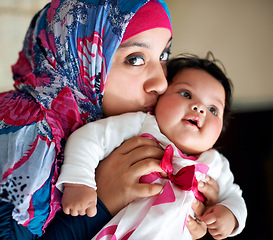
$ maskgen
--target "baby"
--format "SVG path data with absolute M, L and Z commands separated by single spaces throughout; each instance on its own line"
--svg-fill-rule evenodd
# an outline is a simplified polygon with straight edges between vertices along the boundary
M 153 114 L 140 112 L 134 113 L 128 113 L 103 119 L 86 125 L 74 132 L 70 137 L 66 145 L 65 154 L 65 159 L 57 185 L 63 193 L 63 211 L 68 214 L 93 216 L 96 212 L 96 194 L 95 169 L 100 161 L 106 157 L 125 140 L 138 135 L 151 138 L 160 143 L 165 153 L 160 165 L 166 174 L 150 173 L 140 179 L 141 182 L 160 184 L 164 186 L 162 192 L 157 196 L 144 199 L 139 199 L 130 204 L 118 213 L 101 231 L 94 239 L 100 239 L 111 236 L 121 239 L 126 236 L 132 239 L 191 239 L 191 235 L 184 224 L 191 212 L 191 206 L 196 198 L 204 202 L 204 198 L 198 190 L 197 185 L 199 181 L 205 181 L 205 176 L 209 175 L 217 181 L 220 189 L 219 193 L 218 204 L 206 212 L 209 218 L 217 218 L 207 227 L 213 229 L 215 237 L 222 238 L 239 234 L 244 227 L 247 213 L 241 190 L 233 181 L 233 175 L 230 170 L 228 160 L 217 151 L 212 148 L 226 126 L 231 104 L 231 83 L 219 67 L 212 61 L 195 57 L 181 57 L 171 60 L 168 66 L 168 76 L 169 86 L 167 90 L 159 99 Z

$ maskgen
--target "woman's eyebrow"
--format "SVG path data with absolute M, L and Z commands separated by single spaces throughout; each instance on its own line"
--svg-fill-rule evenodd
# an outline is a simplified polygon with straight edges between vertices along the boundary
M 143 42 L 132 41 L 128 41 L 128 42 L 120 44 L 119 48 L 123 48 L 136 47 L 146 48 L 150 48 L 150 44 Z
M 119 48 L 123 49 L 122 48 L 136 47 L 145 48 L 149 49 L 150 48 L 150 44 L 145 42 L 131 41 L 127 41 L 127 42 L 120 44 Z M 172 36 L 167 43 L 166 45 L 169 45 L 171 43 L 172 39 Z
M 167 45 L 171 42 L 173 38 L 171 36 L 167 44 Z
M 172 41 L 172 37 L 170 37 L 170 38 L 166 44 L 166 45 L 165 49 L 169 49 L 171 46 Z

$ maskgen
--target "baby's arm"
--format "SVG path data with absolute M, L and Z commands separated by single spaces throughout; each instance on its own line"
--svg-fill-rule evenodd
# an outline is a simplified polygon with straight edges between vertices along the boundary
M 125 140 L 133 136 L 137 135 L 139 130 L 146 115 L 143 113 L 132 113 L 103 119 L 98 121 L 87 124 L 76 131 L 70 136 L 66 144 L 64 155 L 64 161 L 58 181 L 56 185 L 59 190 L 64 192 L 63 200 L 62 203 L 66 213 L 73 215 L 83 214 L 84 209 L 90 211 L 90 215 L 93 215 L 96 210 L 96 205 L 94 202 L 96 199 L 96 193 L 95 170 L 99 162 L 109 155 L 109 154 Z M 84 194 L 83 188 L 88 189 L 86 196 Z
M 95 216 L 97 212 L 96 208 L 97 200 L 97 194 L 95 189 L 85 185 L 79 184 L 64 183 L 64 190 L 62 200 L 62 206 L 64 213 L 69 214 L 73 215 L 71 216 L 76 216 L 80 215 L 82 216 L 86 214 L 90 217 L 91 217 Z
M 216 239 L 221 239 L 225 238 L 229 236 L 234 236 L 240 233 L 243 229 L 245 225 L 247 213 L 245 202 L 242 196 L 242 191 L 238 185 L 234 183 L 234 178 L 232 173 L 230 169 L 228 160 L 222 155 L 216 152 L 216 160 L 209 164 L 210 168 L 209 174 L 212 178 L 208 181 L 212 181 L 216 180 L 219 186 L 219 193 L 218 204 L 211 207 L 206 210 L 203 215 L 200 219 L 206 223 L 209 231 L 212 236 Z M 200 183 L 198 187 L 202 193 L 202 188 L 206 187 L 206 183 L 204 184 Z

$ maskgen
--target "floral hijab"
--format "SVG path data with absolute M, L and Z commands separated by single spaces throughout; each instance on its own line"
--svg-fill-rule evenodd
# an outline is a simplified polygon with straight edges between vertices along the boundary
M 19 54 L 19 58 L 16 64 L 12 67 L 15 83 L 15 90 L 0 94 L 0 175 L 1 179 L 0 196 L 2 200 L 12 202 L 15 206 L 12 217 L 35 234 L 41 235 L 44 229 L 60 208 L 60 194 L 55 186 L 63 158 L 63 146 L 69 134 L 87 122 L 93 121 L 103 117 L 101 105 L 106 81 L 111 65 L 113 56 L 121 41 L 124 32 L 128 23 L 134 14 L 147 0 L 54 0 L 34 16 L 25 38 L 23 49 Z M 165 2 L 159 1 L 169 15 Z

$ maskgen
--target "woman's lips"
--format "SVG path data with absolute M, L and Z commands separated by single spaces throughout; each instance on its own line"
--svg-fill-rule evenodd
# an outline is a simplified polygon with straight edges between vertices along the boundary
M 150 107 L 145 107 L 145 112 L 152 112 L 153 113 L 154 112 L 154 108 L 156 107 L 152 106 L 148 106 Z

